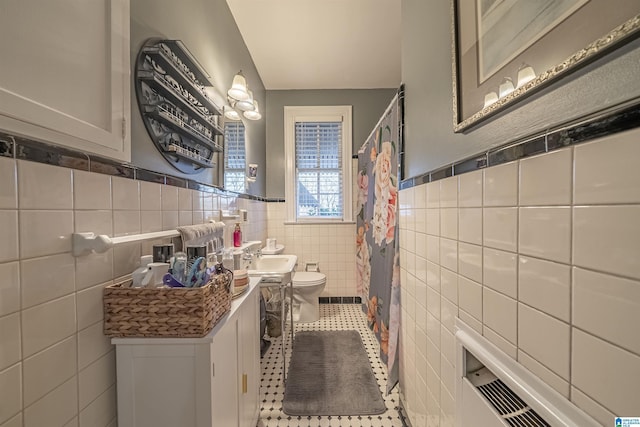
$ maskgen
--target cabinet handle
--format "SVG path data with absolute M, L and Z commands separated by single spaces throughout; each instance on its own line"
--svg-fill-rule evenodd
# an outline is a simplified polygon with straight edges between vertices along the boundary
M 215 377 L 215 363 L 212 363 L 212 377 Z
M 245 394 L 247 393 L 247 374 L 243 374 L 242 377 L 242 393 Z

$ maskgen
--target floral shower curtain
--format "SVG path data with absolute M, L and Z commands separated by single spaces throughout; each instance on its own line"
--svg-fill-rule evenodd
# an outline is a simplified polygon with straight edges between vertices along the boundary
M 357 290 L 363 301 L 363 308 L 367 313 L 368 324 L 375 334 L 380 344 L 380 359 L 386 364 L 388 374 L 387 393 L 391 391 L 398 380 L 398 342 L 400 315 L 400 278 L 398 238 L 399 234 L 397 205 L 400 144 L 399 98 L 396 96 L 376 127 L 358 153 L 358 193 L 356 209 L 357 215 L 356 258 L 357 272 Z

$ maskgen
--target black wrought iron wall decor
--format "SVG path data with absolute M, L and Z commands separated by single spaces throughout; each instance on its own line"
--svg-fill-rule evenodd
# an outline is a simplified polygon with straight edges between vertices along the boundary
M 207 95 L 206 88 L 211 86 L 206 72 L 180 40 L 165 40 L 154 38 L 145 42 L 138 55 L 135 72 L 135 85 L 138 102 L 143 121 L 151 139 L 164 158 L 174 167 L 184 173 L 196 173 L 215 166 L 217 158 L 215 154 L 223 150 L 224 131 L 221 125 L 221 110 Z

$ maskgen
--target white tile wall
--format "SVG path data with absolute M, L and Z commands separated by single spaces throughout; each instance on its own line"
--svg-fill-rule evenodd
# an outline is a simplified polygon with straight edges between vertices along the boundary
M 637 393 L 630 392 L 636 387 L 637 380 L 640 376 L 640 356 L 623 350 L 578 329 L 573 328 L 573 342 L 574 350 L 572 354 L 572 385 L 579 389 L 592 398 L 616 414 L 636 413 L 640 397 Z
M 17 209 L 18 206 L 17 201 L 17 178 L 16 161 L 8 158 L 0 158 L 0 180 L 3 184 L 0 188 L 0 209 Z
M 460 242 L 458 245 L 458 270 L 460 275 L 475 281 L 478 282 L 482 282 L 482 267 L 483 259 L 481 246 L 473 245 Z
M 92 173 L 81 171 L 73 171 L 74 193 L 74 209 L 78 210 L 82 209 L 93 210 L 112 210 L 112 200 L 111 196 L 112 192 L 111 181 L 111 177 L 107 175 Z
M 573 324 L 577 327 L 596 336 L 611 342 L 635 353 L 640 355 L 640 335 L 633 325 L 637 323 L 637 315 L 640 311 L 640 281 L 631 280 L 573 267 Z
M 9 263 L 0 263 L 0 317 L 20 310 L 20 287 L 19 264 L 18 262 L 11 262 Z
M 461 208 L 459 211 L 459 239 L 460 241 L 478 245 L 482 245 L 483 241 L 482 232 L 483 223 L 482 216 L 482 208 Z
M 511 343 L 516 345 L 517 339 L 517 301 L 514 299 L 494 291 L 487 287 L 483 287 L 482 304 L 483 324 L 487 326 Z
M 510 252 L 506 252 L 485 247 L 483 250 L 483 271 L 484 285 L 494 290 L 502 293 L 512 298 L 516 298 L 518 289 L 517 288 L 518 280 L 517 255 Z
M 285 252 L 297 255 L 298 259 L 298 270 L 303 270 L 306 262 L 318 262 L 320 271 L 327 275 L 327 283 L 321 296 L 357 296 L 355 284 L 355 244 L 356 228 L 355 224 L 294 224 L 286 223 L 285 203 L 268 203 L 268 237 L 276 238 L 277 242 L 285 245 Z M 411 243 L 413 264 L 415 265 L 415 254 L 416 238 L 413 234 Z M 422 264 L 422 269 L 427 268 Z M 425 269 L 423 274 L 427 274 Z
M 0 317 L 0 336 L 2 339 L 2 346 L 0 349 L 0 371 L 20 361 L 21 359 L 21 338 L 20 317 L 18 313 L 14 313 L 14 314 L 2 317 Z
M 537 310 L 520 303 L 518 307 L 518 345 L 520 349 L 534 358 L 564 379 L 569 379 L 570 329 L 569 324 L 560 321 Z
M 640 220 L 640 205 L 630 206 L 591 206 L 574 208 L 574 230 L 573 239 L 574 261 L 576 265 L 640 279 Z
M 519 206 L 527 206 L 569 205 L 571 201 L 572 159 L 572 149 L 571 148 L 520 160 Z
M 55 209 L 68 210 L 73 208 L 72 175 L 72 170 L 38 163 L 19 160 L 17 163 L 19 188 L 19 205 L 20 209 L 45 209 L 50 210 Z M 41 179 L 46 175 L 46 180 Z
M 0 249 L 0 403 L 0 427 L 72 426 L 77 427 L 116 426 L 115 362 L 113 347 L 103 333 L 102 293 L 104 287 L 135 269 L 144 248 L 150 247 L 148 243 L 121 246 L 103 253 L 74 258 L 71 254 L 71 233 L 87 231 L 110 235 L 157 231 L 183 224 L 199 223 L 215 214 L 220 207 L 221 194 L 182 189 L 25 161 L 0 158 Z M 250 240 L 266 240 L 268 220 L 266 203 L 225 196 L 225 204 L 248 209 L 250 222 L 245 225 L 245 239 Z M 331 260 L 345 270 L 353 266 L 353 259 L 342 253 Z M 330 237 L 337 241 L 340 234 L 337 229 Z
M 515 252 L 517 247 L 518 213 L 516 208 L 485 208 L 483 214 L 483 242 L 484 246 L 507 251 Z
M 606 204 L 635 204 L 640 203 L 640 188 L 637 184 L 640 180 L 640 170 L 635 163 L 640 156 L 640 148 L 634 135 L 634 130 L 613 135 L 598 141 L 580 145 L 575 148 L 575 163 L 574 204 L 579 205 Z M 615 149 L 610 148 L 615 145 Z
M 513 162 L 489 168 L 484 170 L 484 181 L 483 206 L 518 206 L 518 178 L 519 162 Z
M 569 264 L 571 253 L 571 207 L 541 207 L 539 208 L 519 208 L 519 244 L 518 248 L 520 253 Z
M 77 371 L 77 350 L 76 337 L 72 336 L 60 342 L 59 342 L 37 354 L 24 360 L 23 365 L 24 405 L 29 406 L 61 384 L 75 375 Z
M 408 218 L 421 214 L 425 215 L 427 269 L 427 281 L 440 270 L 439 292 L 427 283 L 427 301 L 416 303 L 414 292 L 408 292 L 404 287 L 422 288 L 423 275 L 416 263 L 402 262 L 401 394 L 413 425 L 454 426 L 455 391 L 453 387 L 453 349 L 456 317 L 462 320 L 557 391 L 604 425 L 612 425 L 613 416 L 635 413 L 640 406 L 636 382 L 640 375 L 640 336 L 635 315 L 640 309 L 640 174 L 635 162 L 640 154 L 640 128 L 609 137 L 546 154 L 427 184 L 410 189 L 414 195 L 426 193 L 426 209 L 405 203 L 402 214 Z M 440 352 L 440 370 L 426 378 L 427 397 L 415 391 L 416 356 L 409 350 L 425 347 Z M 412 237 L 405 237 L 400 242 L 403 259 L 412 259 L 412 250 L 424 252 L 422 237 L 416 239 L 415 249 L 404 245 Z M 400 224 L 404 237 L 416 234 L 415 221 Z M 456 239 L 450 212 L 458 209 L 458 233 Z M 439 344 L 433 339 L 439 323 Z M 411 333 L 426 327 L 427 335 Z M 431 313 L 440 307 L 439 318 Z M 400 201 L 408 189 L 399 194 Z
M 524 256 L 519 256 L 518 280 L 519 290 L 519 300 L 537 309 L 566 322 L 570 321 L 570 267 L 566 265 Z
M 483 198 L 482 183 L 483 185 L 483 171 L 479 170 L 467 174 L 461 175 L 459 181 L 459 207 L 481 207 Z
M 0 424 L 12 418 L 21 411 L 22 405 L 22 392 L 21 369 L 21 364 L 18 363 L 0 372 L 0 397 L 3 403 L 0 407 Z
M 4 262 L 18 259 L 19 255 L 19 248 L 18 211 L 14 210 L 0 210 L 0 221 L 4 226 L 0 228 L 0 239 L 3 243 L 0 247 L 0 262 Z
M 139 181 L 118 177 L 112 177 L 112 205 L 114 210 L 125 210 L 140 211 L 140 204 Z

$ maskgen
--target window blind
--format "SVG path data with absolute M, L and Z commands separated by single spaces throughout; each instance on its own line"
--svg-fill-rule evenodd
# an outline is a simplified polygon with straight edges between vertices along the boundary
M 245 192 L 245 174 L 246 166 L 245 143 L 245 128 L 242 122 L 229 122 L 225 124 L 225 152 L 224 156 L 225 170 L 224 176 L 225 180 L 225 189 L 232 191 L 243 193 Z
M 302 218 L 341 218 L 343 206 L 342 189 L 342 122 L 295 122 L 295 159 L 297 190 L 297 217 Z

